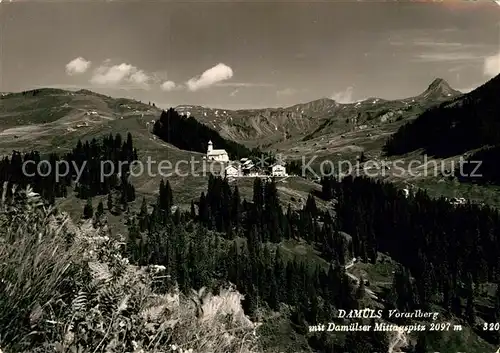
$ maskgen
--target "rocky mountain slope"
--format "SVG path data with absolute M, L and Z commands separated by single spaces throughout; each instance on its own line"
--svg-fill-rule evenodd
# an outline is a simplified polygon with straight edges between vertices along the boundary
M 386 145 L 387 152 L 394 155 L 407 153 L 423 148 L 427 154 L 444 157 L 448 157 L 486 146 L 500 144 L 500 124 L 498 118 L 500 111 L 500 105 L 498 101 L 498 93 L 500 89 L 500 74 L 474 90 L 448 102 L 428 110 L 414 121 L 398 130 Z M 437 83 L 436 90 L 447 91 L 447 87 L 441 83 Z
M 273 108 L 249 110 L 227 110 L 185 105 L 176 107 L 177 111 L 188 116 L 193 116 L 203 123 L 220 131 L 223 136 L 252 145 L 270 146 L 288 140 L 309 139 L 334 132 L 338 133 L 365 128 L 372 125 L 377 126 L 396 121 L 409 119 L 418 115 L 430 107 L 460 95 L 461 93 L 451 88 L 447 82 L 439 78 L 433 81 L 424 92 L 416 96 L 398 100 L 387 100 L 379 98 L 370 98 L 350 104 L 341 104 L 331 99 L 325 98 L 284 108 Z

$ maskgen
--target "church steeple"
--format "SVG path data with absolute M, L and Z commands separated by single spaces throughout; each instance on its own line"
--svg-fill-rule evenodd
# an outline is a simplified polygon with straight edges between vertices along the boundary
M 211 140 L 209 140 L 208 145 L 207 153 L 209 153 L 213 151 L 213 144 Z

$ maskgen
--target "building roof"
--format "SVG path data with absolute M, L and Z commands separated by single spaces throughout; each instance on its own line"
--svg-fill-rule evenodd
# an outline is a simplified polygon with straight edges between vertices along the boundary
M 207 153 L 207 155 L 216 155 L 227 154 L 227 152 L 223 149 L 215 149 Z

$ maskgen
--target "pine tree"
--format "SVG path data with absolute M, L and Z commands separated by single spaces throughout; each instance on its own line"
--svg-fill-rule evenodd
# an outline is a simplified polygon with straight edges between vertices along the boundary
M 465 314 L 467 321 L 471 326 L 475 326 L 476 317 L 474 305 L 474 300 L 472 290 L 468 295 L 466 305 Z
M 416 345 L 414 348 L 414 353 L 429 353 L 428 341 L 427 337 L 428 333 L 424 332 L 421 332 L 418 336 Z
M 362 300 L 365 296 L 366 292 L 365 285 L 363 277 L 360 277 L 359 282 L 359 284 L 356 290 L 356 299 L 358 300 Z
M 499 320 L 500 322 L 500 283 L 497 283 L 496 291 L 495 295 L 494 310 L 494 320 L 498 322 Z
M 88 198 L 85 206 L 84 207 L 83 214 L 83 218 L 85 219 L 89 219 L 93 217 L 93 212 L 92 199 L 90 198 Z
M 190 216 L 192 220 L 196 219 L 196 213 L 195 208 L 194 201 L 191 201 Z
M 108 210 L 110 213 L 113 212 L 113 200 L 111 192 L 108 194 L 107 201 L 107 206 Z
M 140 210 L 138 217 L 139 223 L 139 227 L 140 231 L 144 232 L 148 228 L 149 218 L 147 204 L 145 197 L 143 197 L 143 198 Z
M 233 226 L 237 229 L 239 228 L 240 219 L 241 207 L 241 202 L 239 190 L 238 186 L 236 185 L 232 194 L 231 211 L 231 218 Z
M 103 200 L 101 200 L 98 205 L 96 213 L 96 215 L 99 219 L 104 213 L 104 207 L 102 201 Z

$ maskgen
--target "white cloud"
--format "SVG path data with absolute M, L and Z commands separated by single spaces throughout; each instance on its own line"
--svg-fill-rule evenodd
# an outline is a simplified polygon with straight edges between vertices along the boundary
M 147 85 L 150 79 L 150 78 L 144 71 L 140 70 L 139 70 L 130 75 L 129 81 L 130 79 L 130 82 L 135 83 L 139 85 Z
M 216 86 L 227 87 L 273 87 L 274 85 L 275 84 L 267 83 L 261 83 L 243 82 L 222 82 L 215 84 Z
M 289 96 L 293 95 L 294 94 L 298 92 L 294 89 L 290 88 L 285 88 L 285 89 L 277 91 L 276 93 L 278 97 Z
M 176 86 L 175 82 L 168 80 L 164 82 L 160 85 L 160 88 L 164 91 L 170 91 L 176 88 Z
M 342 104 L 346 104 L 353 103 L 353 87 L 349 86 L 344 91 L 336 92 L 331 96 L 331 99 L 335 100 L 337 102 Z
M 66 65 L 66 73 L 69 75 L 83 74 L 84 73 L 89 69 L 91 65 L 91 61 L 88 61 L 82 57 L 78 57 L 71 61 Z
M 196 91 L 200 89 L 206 88 L 211 86 L 222 81 L 229 79 L 233 76 L 233 70 L 228 66 L 222 63 L 220 63 L 215 66 L 203 72 L 200 76 L 191 78 L 191 79 L 185 83 L 190 91 Z
M 439 48 L 462 48 L 466 46 L 464 43 L 456 42 L 433 41 L 431 40 L 420 40 L 412 43 L 413 45 L 418 46 L 432 47 Z
M 134 66 L 130 64 L 124 63 L 111 66 L 109 65 L 110 61 L 108 59 L 99 67 L 95 70 L 90 81 L 92 84 L 111 87 L 120 86 L 124 84 L 129 84 L 136 88 L 149 89 L 149 83 L 152 78 L 150 75 Z
M 239 91 L 239 89 L 237 88 L 231 92 L 230 95 L 232 97 L 236 96 L 236 95 Z
M 500 52 L 499 52 L 495 55 L 490 56 L 484 59 L 484 67 L 483 69 L 484 75 L 493 77 L 494 76 L 498 74 L 500 74 Z
M 446 53 L 442 52 L 443 53 L 425 53 L 417 55 L 417 60 L 427 62 L 439 62 L 462 61 L 467 61 L 480 60 L 484 58 L 483 56 L 470 53 L 458 52 L 450 52 Z

